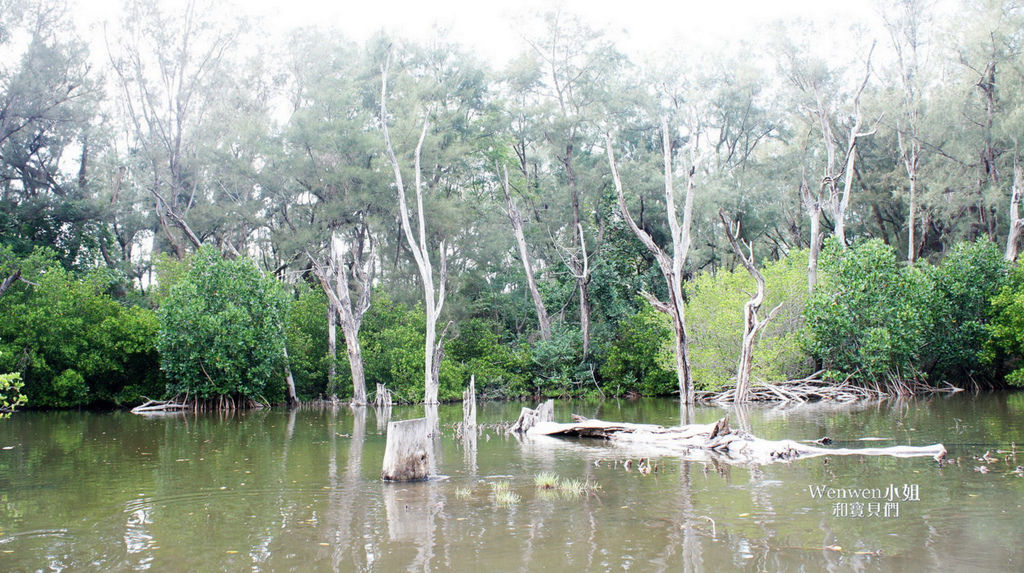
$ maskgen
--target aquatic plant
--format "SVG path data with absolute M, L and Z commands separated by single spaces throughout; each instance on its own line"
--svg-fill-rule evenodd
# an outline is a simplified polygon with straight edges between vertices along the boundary
M 559 477 L 554 472 L 542 472 L 534 477 L 534 482 L 537 488 L 546 490 L 551 489 L 556 489 L 559 483 Z

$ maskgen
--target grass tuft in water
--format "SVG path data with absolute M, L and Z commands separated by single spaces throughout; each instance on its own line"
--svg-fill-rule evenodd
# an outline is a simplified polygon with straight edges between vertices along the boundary
M 552 472 L 543 472 L 535 476 L 534 481 L 537 488 L 544 490 L 556 489 L 559 484 L 559 477 Z
M 472 494 L 471 488 L 467 487 L 457 487 L 455 490 L 455 497 L 458 499 L 469 499 Z
M 558 481 L 558 491 L 568 497 L 580 497 L 595 493 L 602 488 L 599 483 L 589 481 L 591 480 L 568 479 Z
M 492 482 L 491 487 L 495 497 L 495 502 L 500 506 L 504 506 L 506 507 L 518 504 L 521 500 L 521 497 L 510 489 L 510 482 L 506 481 Z

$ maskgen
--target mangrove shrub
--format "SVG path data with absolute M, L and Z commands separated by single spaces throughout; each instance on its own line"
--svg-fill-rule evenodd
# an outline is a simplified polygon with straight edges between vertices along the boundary
M 260 401 L 277 401 L 283 398 L 284 380 L 283 325 L 287 300 L 278 281 L 262 275 L 252 261 L 243 257 L 226 261 L 211 247 L 203 247 L 191 256 L 187 270 L 170 289 L 159 310 L 159 338 L 160 366 L 168 379 L 168 389 L 173 394 L 187 394 L 202 399 L 226 397 L 242 397 Z

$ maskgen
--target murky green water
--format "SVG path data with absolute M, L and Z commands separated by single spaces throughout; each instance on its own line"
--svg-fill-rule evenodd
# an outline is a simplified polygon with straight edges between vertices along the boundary
M 815 439 L 827 435 L 838 441 L 877 436 L 888 441 L 840 443 L 845 446 L 944 443 L 960 464 L 940 468 L 930 459 L 831 457 L 751 468 L 662 458 L 658 473 L 627 471 L 615 449 L 598 442 L 569 441 L 550 446 L 485 428 L 475 441 L 457 438 L 451 424 L 461 420 L 461 405 L 440 407 L 442 429 L 436 472 L 446 478 L 406 485 L 379 482 L 387 424 L 375 411 L 329 410 L 274 411 L 235 416 L 145 418 L 125 413 L 19 413 L 0 425 L 0 571 L 421 571 L 565 571 L 879 570 L 1024 571 L 1024 478 L 1012 472 L 1024 459 L 1005 459 L 1013 441 L 1024 445 L 1024 394 L 950 397 L 839 408 L 817 405 L 795 408 L 754 407 L 733 414 L 733 424 L 746 424 L 761 438 Z M 557 403 L 556 419 L 567 422 L 571 412 L 606 419 L 671 425 L 680 423 L 679 404 L 669 400 Z M 545 471 L 598 483 L 601 489 L 593 496 L 567 497 L 535 489 L 533 476 Z M 479 408 L 481 425 L 513 420 L 520 404 L 486 404 Z M 521 499 L 511 506 L 496 505 L 490 483 L 506 479 Z M 827 498 L 842 491 L 879 489 L 884 499 Z M 692 421 L 709 423 L 722 415 L 722 409 L 700 408 Z M 422 408 L 394 408 L 392 420 L 423 416 Z M 987 464 L 975 459 L 988 451 L 1001 460 Z

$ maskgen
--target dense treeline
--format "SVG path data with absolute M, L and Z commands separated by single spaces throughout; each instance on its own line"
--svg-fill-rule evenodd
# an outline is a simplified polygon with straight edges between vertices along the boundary
M 743 262 L 764 274 L 763 318 L 750 372 L 754 380 L 793 378 L 816 372 L 904 393 L 924 385 L 1022 383 L 1024 276 L 1015 265 L 1022 231 L 1024 96 L 1024 11 L 1016 2 L 966 1 L 948 13 L 920 0 L 892 0 L 859 35 L 851 32 L 822 56 L 819 35 L 785 22 L 710 56 L 669 51 L 644 66 L 630 60 L 604 34 L 570 13 L 543 14 L 525 31 L 522 55 L 498 70 L 442 37 L 427 45 L 381 36 L 357 46 L 326 30 L 297 30 L 288 45 L 255 49 L 260 31 L 210 5 L 189 2 L 177 11 L 146 0 L 130 0 L 98 67 L 58 1 L 0 0 L 0 99 L 0 371 L 0 395 L 21 383 L 32 407 L 127 404 L 169 393 L 275 402 L 330 395 L 365 402 L 379 382 L 403 400 L 456 399 L 473 375 L 483 396 L 664 395 L 684 389 L 678 355 L 697 389 L 717 389 L 735 380 L 744 335 L 744 305 L 756 288 Z

